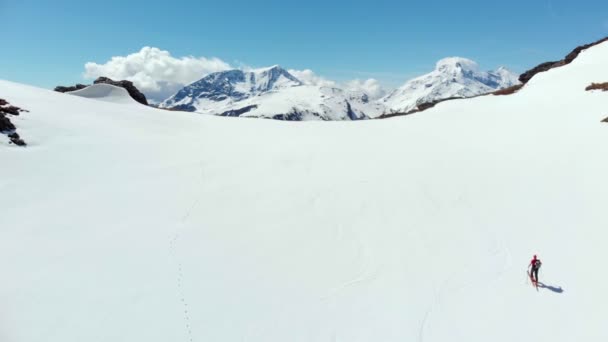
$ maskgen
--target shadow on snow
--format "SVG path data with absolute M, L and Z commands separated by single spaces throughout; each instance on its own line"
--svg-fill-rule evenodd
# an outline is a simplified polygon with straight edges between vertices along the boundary
M 549 285 L 547 285 L 541 282 L 538 282 L 538 287 L 540 288 L 547 289 L 555 293 L 563 293 L 564 291 L 561 286 L 556 287 Z

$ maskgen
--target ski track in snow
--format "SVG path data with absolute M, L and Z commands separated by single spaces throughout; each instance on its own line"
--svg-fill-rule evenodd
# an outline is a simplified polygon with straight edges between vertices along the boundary
M 186 212 L 182 217 L 180 221 L 182 226 L 178 228 L 177 226 L 169 243 L 170 254 L 172 255 L 177 269 L 177 278 L 176 282 L 180 304 L 183 308 L 185 328 L 188 336 L 189 342 L 193 342 L 194 340 L 192 329 L 192 325 L 189 306 L 184 290 L 184 277 L 183 266 L 178 258 L 176 244 L 181 237 L 181 233 L 180 229 L 184 226 L 195 209 L 198 205 L 202 196 L 202 191 L 199 191 L 192 203 Z M 202 188 L 204 177 L 204 171 L 203 162 L 200 162 L 200 179 L 199 188 Z
M 372 281 L 377 278 L 379 271 L 378 267 L 373 268 L 372 265 L 373 257 L 372 257 L 368 247 L 364 244 L 361 238 L 352 230 L 353 238 L 357 244 L 357 259 L 362 261 L 360 263 L 361 267 L 354 277 L 344 282 L 340 285 L 330 290 L 328 295 L 320 299 L 327 300 L 337 295 L 346 288 L 365 282 Z M 342 226 L 338 228 L 338 233 L 341 239 L 344 233 Z
M 341 242 L 345 240 L 348 234 L 355 243 L 357 250 L 356 260 L 360 266 L 356 275 L 340 284 L 328 290 L 328 294 L 319 298 L 322 301 L 328 301 L 332 299 L 347 288 L 358 285 L 362 283 L 372 281 L 377 278 L 380 271 L 379 265 L 373 266 L 375 259 L 370 251 L 370 249 L 364 242 L 359 233 L 352 229 L 345 229 L 343 224 L 341 223 L 334 227 L 335 238 L 337 242 Z M 322 193 L 316 193 L 309 201 L 309 206 L 315 210 L 322 210 L 323 206 L 319 203 L 321 198 L 335 198 L 335 190 L 327 189 Z
M 458 279 L 474 279 L 473 275 L 478 274 L 484 270 L 494 268 L 490 268 L 484 263 L 480 264 L 467 264 L 461 271 L 453 273 L 442 281 L 440 285 L 435 290 L 432 302 L 424 314 L 419 328 L 418 341 L 424 342 L 425 332 L 429 326 L 429 322 L 433 314 L 441 308 L 443 302 L 448 295 L 462 292 L 473 285 L 474 280 L 458 284 Z M 497 281 L 512 266 L 512 257 L 510 251 L 505 242 L 505 240 L 495 227 L 491 225 L 485 225 L 489 230 L 494 239 L 493 248 L 488 250 L 489 253 L 486 259 L 492 260 L 503 256 L 502 266 L 498 272 L 493 276 L 493 281 L 485 283 L 485 288 L 489 287 L 491 283 Z M 427 196 L 429 201 L 432 202 L 435 209 L 440 210 L 440 205 L 425 186 L 424 192 Z M 467 198 L 462 194 L 458 201 L 465 206 L 473 213 L 473 207 Z M 447 291 L 448 287 L 453 287 L 456 285 L 455 289 Z M 475 220 L 471 220 L 471 224 L 475 224 Z M 497 262 L 490 263 L 494 266 Z
M 469 264 L 460 271 L 453 273 L 442 282 L 435 290 L 432 302 L 423 316 L 419 330 L 418 342 L 423 342 L 425 333 L 429 326 L 429 322 L 435 312 L 439 311 L 444 300 L 451 294 L 455 294 L 463 292 L 474 284 L 479 281 L 474 280 L 462 282 L 457 279 L 474 279 L 473 275 L 483 272 L 483 269 L 487 269 L 487 265 L 483 264 L 479 265 L 475 264 Z M 484 287 L 486 288 L 499 279 L 507 270 L 510 266 L 511 255 L 507 247 L 500 243 L 495 251 L 488 256 L 490 258 L 497 258 L 503 255 L 503 265 L 499 272 L 493 276 L 493 281 L 485 283 Z M 451 290 L 447 289 L 454 288 Z

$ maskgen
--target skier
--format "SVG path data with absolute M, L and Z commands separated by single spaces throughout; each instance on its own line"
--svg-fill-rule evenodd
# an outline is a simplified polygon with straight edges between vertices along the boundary
M 539 258 L 538 260 L 536 255 L 534 255 L 529 265 L 529 273 L 530 277 L 533 282 L 533 283 L 538 284 L 538 272 L 542 264 Z

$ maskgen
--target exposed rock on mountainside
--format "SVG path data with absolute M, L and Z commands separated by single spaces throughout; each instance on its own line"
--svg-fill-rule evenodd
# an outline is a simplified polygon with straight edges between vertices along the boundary
M 81 84 L 77 84 L 74 86 L 58 86 L 54 88 L 54 92 L 55 91 L 63 93 L 74 91 L 86 88 L 87 86 L 88 85 Z
M 246 106 L 242 108 L 233 110 L 231 110 L 221 113 L 220 116 L 237 117 L 252 110 L 257 108 L 257 105 L 249 105 L 251 106 Z
M 105 77 L 100 77 L 94 81 L 94 84 L 108 84 L 112 85 L 126 89 L 130 96 L 136 101 L 147 106 L 148 102 L 144 94 L 139 91 L 134 85 L 131 81 L 123 80 L 119 81 L 115 81 L 109 78 Z M 80 90 L 85 88 L 90 85 L 77 84 L 73 86 L 59 86 L 55 87 L 55 91 L 64 93 L 69 92 Z
M 573 50 L 563 59 L 558 61 L 546 62 L 542 63 L 531 69 L 521 74 L 518 80 L 524 84 L 528 82 L 533 76 L 541 72 L 544 72 L 554 68 L 569 64 L 579 55 L 581 51 L 604 42 L 608 41 L 608 37 L 604 38 L 592 43 L 583 45 L 577 47 Z
M 9 115 L 17 116 L 22 112 L 26 112 L 28 111 L 15 106 L 11 106 L 6 100 L 0 98 L 0 133 L 5 134 L 9 137 L 11 143 L 20 146 L 24 146 L 26 145 L 25 141 L 21 139 L 19 135 L 16 131 L 16 127 L 11 121 Z
M 144 94 L 139 91 L 133 84 L 131 81 L 123 80 L 119 81 L 115 81 L 109 78 L 105 77 L 100 77 L 94 81 L 94 84 L 108 84 L 124 88 L 134 100 L 144 105 L 148 105 L 148 102 Z
M 593 83 L 585 88 L 586 91 L 595 90 L 597 90 L 608 91 L 608 82 L 603 82 L 605 83 Z
M 507 88 L 505 88 L 495 91 L 490 94 L 494 95 L 509 95 L 514 93 L 521 89 L 523 86 L 523 84 L 518 84 Z

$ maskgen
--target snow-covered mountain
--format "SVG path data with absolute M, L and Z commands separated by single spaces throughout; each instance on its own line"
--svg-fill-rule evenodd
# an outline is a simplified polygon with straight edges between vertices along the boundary
M 449 57 L 437 62 L 435 70 L 427 74 L 408 81 L 404 85 L 393 91 L 380 100 L 390 111 L 405 112 L 415 109 L 419 104 L 454 97 L 471 97 L 511 86 L 519 83 L 517 75 L 502 67 L 494 71 L 480 71 L 477 63 L 469 59 L 458 57 Z
M 373 103 L 365 93 L 353 92 L 334 87 L 311 85 L 306 85 L 280 66 L 275 65 L 271 67 L 249 71 L 235 70 L 224 71 L 211 74 L 185 87 L 165 101 L 160 104 L 159 108 L 173 108 L 188 111 L 225 116 L 255 117 L 288 120 L 355 120 L 367 118 L 370 113 L 375 114 L 380 112 L 384 109 L 381 104 Z
M 237 102 L 251 97 L 278 90 L 303 85 L 300 81 L 278 65 L 272 67 L 245 71 L 236 69 L 209 74 L 201 79 L 183 88 L 171 97 L 160 104 L 160 108 L 174 108 L 194 111 L 200 108 L 204 108 L 217 103 L 224 103 Z

